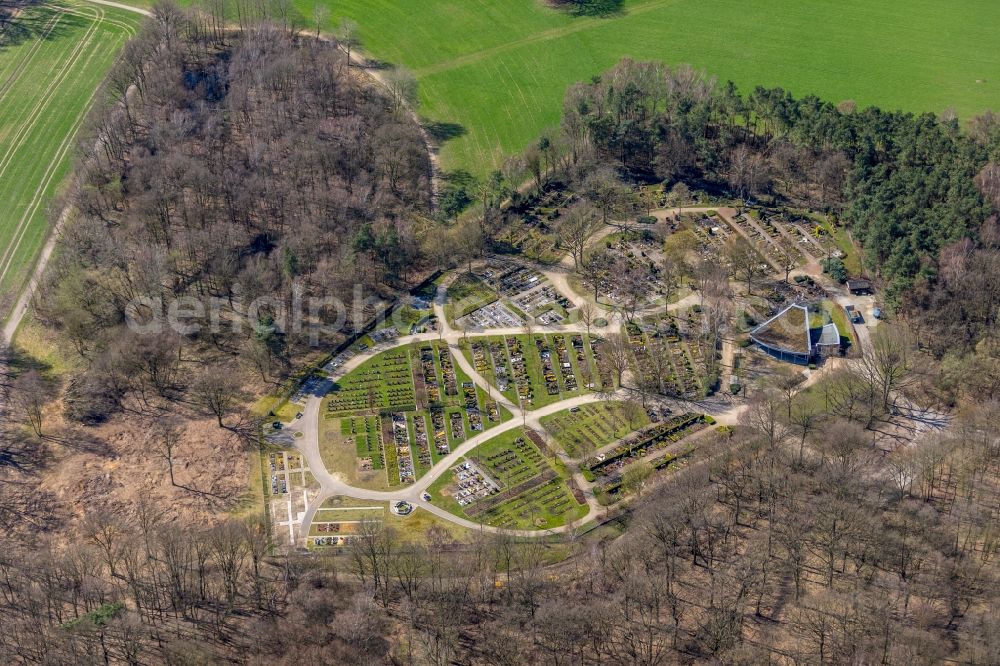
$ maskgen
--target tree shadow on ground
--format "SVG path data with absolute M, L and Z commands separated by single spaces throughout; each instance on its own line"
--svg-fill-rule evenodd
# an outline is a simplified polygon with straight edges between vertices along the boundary
M 363 69 L 385 71 L 396 68 L 394 64 L 390 62 L 369 57 L 365 57 L 364 62 Z
M 80 30 L 92 21 L 88 17 L 63 12 L 55 21 L 55 12 L 40 10 L 41 2 L 7 2 L 0 0 L 0 55 L 5 49 L 36 40 L 54 40 Z
M 424 123 L 424 128 L 438 144 L 463 136 L 467 133 L 465 127 L 457 123 L 438 121 Z
M 619 16 L 624 14 L 623 0 L 550 0 L 550 4 L 575 16 L 582 17 L 610 17 Z

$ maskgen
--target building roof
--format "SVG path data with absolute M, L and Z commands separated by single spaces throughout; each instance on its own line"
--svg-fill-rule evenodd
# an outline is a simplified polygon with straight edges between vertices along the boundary
M 816 343 L 817 346 L 831 346 L 840 344 L 840 333 L 835 323 L 826 323 L 823 327 L 820 335 Z
M 848 278 L 847 283 L 848 289 L 852 291 L 871 289 L 872 285 L 871 280 L 861 277 L 856 278 Z
M 793 354 L 807 355 L 811 353 L 811 342 L 808 310 L 804 305 L 792 304 L 759 326 L 750 333 L 750 338 L 759 344 L 778 350 Z

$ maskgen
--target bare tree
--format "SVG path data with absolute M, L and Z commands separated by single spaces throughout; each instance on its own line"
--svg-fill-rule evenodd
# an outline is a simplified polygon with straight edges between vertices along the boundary
M 239 386 L 236 379 L 230 372 L 220 367 L 218 368 L 211 368 L 203 372 L 192 387 L 192 393 L 195 400 L 217 418 L 218 426 L 222 428 L 226 427 L 223 420 L 232 410 L 238 401 L 239 393 Z
M 397 66 L 385 75 L 385 82 L 395 109 L 398 112 L 406 108 L 414 109 L 419 101 L 417 80 L 411 71 L 403 67 Z
M 173 486 L 178 486 L 175 480 L 174 471 L 174 451 L 180 440 L 180 428 L 176 421 L 169 419 L 163 419 L 158 424 L 154 435 L 155 439 L 155 445 L 159 454 L 163 457 L 168 466 L 168 469 L 170 481 Z
M 559 236 L 569 248 L 574 262 L 574 268 L 579 271 L 584 259 L 584 251 L 589 241 L 599 227 L 598 220 L 593 208 L 588 203 L 580 202 L 570 207 L 561 217 L 557 229 Z
M 629 429 L 633 430 L 645 411 L 644 407 L 640 402 L 633 399 L 627 399 L 622 404 L 622 410 Z
M 621 387 L 624 375 L 629 369 L 631 360 L 631 351 L 627 337 L 617 331 L 606 336 L 602 345 L 603 356 L 607 361 L 615 374 L 616 381 L 616 385 Z
M 890 410 L 894 393 L 908 385 L 912 378 L 911 371 L 914 360 L 913 342 L 905 330 L 899 327 L 879 326 L 871 336 L 871 348 L 865 353 L 860 366 L 865 379 L 870 385 L 878 405 L 884 413 Z
M 362 44 L 359 32 L 359 27 L 357 23 L 351 19 L 346 17 L 341 19 L 336 34 L 337 39 L 341 46 L 345 49 L 347 56 L 347 66 L 351 67 L 351 57 L 352 51 L 360 48 Z
M 747 241 L 734 238 L 728 242 L 724 250 L 725 255 L 730 265 L 734 278 L 743 280 L 747 287 L 747 293 L 751 294 L 754 280 L 767 274 L 768 270 L 767 264 L 759 254 Z
M 583 185 L 583 195 L 590 201 L 600 214 L 602 224 L 606 225 L 616 216 L 623 216 L 634 202 L 634 196 L 631 190 L 609 169 L 601 169 L 591 173 L 586 179 Z
M 49 384 L 37 370 L 32 369 L 20 375 L 13 381 L 9 393 L 11 402 L 18 410 L 36 437 L 41 437 L 43 433 L 43 421 L 45 404 L 49 401 L 51 388 Z
M 578 312 L 579 312 L 580 321 L 583 322 L 586 328 L 586 332 L 589 340 L 592 325 L 597 317 L 597 309 L 595 305 L 589 301 L 585 301 L 579 308 Z
M 323 27 L 329 19 L 330 14 L 330 10 L 328 5 L 318 2 L 313 3 L 312 17 L 315 28 L 316 37 L 318 38 Z

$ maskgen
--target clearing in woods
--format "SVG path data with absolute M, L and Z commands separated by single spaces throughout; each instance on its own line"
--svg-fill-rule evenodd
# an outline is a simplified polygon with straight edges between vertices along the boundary
M 0 25 L 0 203 L 0 315 L 0 319 L 6 318 L 28 278 L 50 228 L 50 204 L 69 171 L 76 146 L 76 138 L 102 80 L 141 17 L 126 11 L 82 3 L 61 2 L 25 6 L 15 11 L 11 21 Z
M 359 24 L 364 50 L 373 58 L 412 69 L 420 81 L 420 114 L 435 124 L 442 135 L 454 137 L 442 144 L 441 156 L 444 169 L 465 169 L 479 176 L 498 166 L 506 156 L 523 150 L 546 127 L 558 125 L 565 88 L 604 72 L 623 57 L 690 64 L 724 80 L 733 79 L 745 94 L 757 86 L 781 86 L 798 96 L 814 94 L 833 102 L 853 98 L 860 108 L 870 105 L 916 112 L 955 109 L 963 121 L 988 109 L 1000 109 L 1000 50 L 991 49 L 1000 20 L 1000 4 L 994 0 L 815 0 L 807 3 L 800 0 L 625 0 L 622 12 L 610 17 L 576 17 L 549 8 L 543 0 L 507 0 L 500 2 L 441 0 L 328 0 L 331 27 L 345 14 Z M 303 17 L 313 16 L 313 0 L 295 1 Z

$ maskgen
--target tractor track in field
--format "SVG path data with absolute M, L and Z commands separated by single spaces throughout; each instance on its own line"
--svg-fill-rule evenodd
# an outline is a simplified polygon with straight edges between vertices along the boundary
M 98 31 L 104 16 L 103 10 L 96 10 L 93 17 L 93 22 L 57 74 L 50 82 L 39 101 L 29 113 L 26 122 L 22 124 L 10 148 L 0 162 L 0 179 L 4 176 L 14 157 L 21 148 L 42 115 L 42 111 L 52 103 L 52 93 L 67 77 L 86 52 Z M 50 184 L 56 170 L 71 145 L 93 99 L 92 95 L 59 146 L 53 159 L 48 165 L 38 186 L 14 230 L 9 243 L 0 257 L 0 284 L 5 279 L 28 228 L 28 223 L 36 210 Z M 90 51 L 84 62 L 88 62 L 96 55 L 96 51 Z
M 31 61 L 36 53 L 40 50 L 41 46 L 51 33 L 62 18 L 63 11 L 56 11 L 44 27 L 44 32 L 35 40 L 30 48 L 23 56 L 10 74 L 0 87 L 0 102 L 4 99 L 11 88 L 25 68 Z
M 479 62 L 481 60 L 512 51 L 524 46 L 550 41 L 606 25 L 606 19 L 599 17 L 585 17 L 563 26 L 553 28 L 512 41 L 462 55 L 414 70 L 414 76 L 421 78 Z M 646 3 L 630 7 L 626 13 L 630 16 L 641 15 L 670 5 L 677 4 L 679 0 L 651 0 Z
M 30 303 L 37 289 L 49 260 L 54 252 L 56 243 L 71 212 L 70 208 L 66 207 L 61 212 L 38 256 L 31 271 L 30 276 L 14 306 L 7 317 L 2 329 L 0 343 L 0 374 L 2 376 L 6 362 L 6 347 L 10 344 L 28 309 Z M 103 5 L 146 16 L 150 15 L 149 11 L 107 0 L 87 0 L 89 4 Z M 136 28 L 123 25 L 133 35 Z M 105 20 L 101 11 L 101 21 Z M 4 408 L 0 403 L 0 412 Z M 87 9 L 81 7 L 73 9 Z
M 38 102 L 23 116 L 17 119 L 18 125 L 18 130 L 12 139 L 12 143 L 0 160 L 0 179 L 3 177 L 15 154 L 22 146 L 26 138 L 41 116 L 43 110 L 52 102 L 52 93 L 65 79 L 69 71 L 79 58 L 81 53 L 91 42 L 99 24 L 95 22 L 80 41 L 76 45 L 70 55 L 62 64 L 56 74 L 48 83 L 44 91 L 40 94 Z
M 36 189 L 33 197 L 19 221 L 16 232 L 17 238 L 13 246 L 9 245 L 2 258 L 2 267 L 0 267 L 0 285 L 5 280 L 22 241 L 30 225 L 30 221 L 42 202 L 45 193 L 51 184 L 56 171 L 75 140 L 76 136 L 86 117 L 97 91 L 95 90 L 80 113 L 76 116 L 70 130 L 61 142 L 56 154 L 46 169 L 42 181 Z

